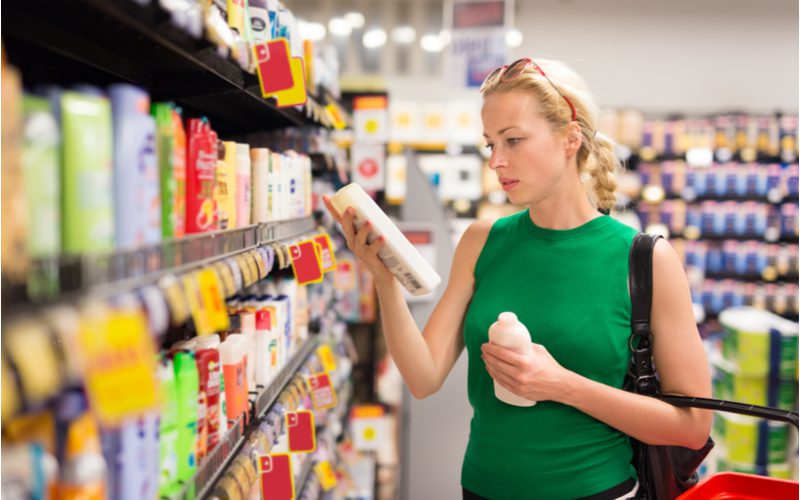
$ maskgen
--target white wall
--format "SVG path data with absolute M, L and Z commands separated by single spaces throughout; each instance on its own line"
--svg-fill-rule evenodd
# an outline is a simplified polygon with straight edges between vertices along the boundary
M 587 79 L 600 105 L 606 107 L 633 107 L 652 112 L 709 112 L 736 109 L 769 113 L 778 109 L 795 113 L 798 109 L 798 2 L 794 0 L 517 0 L 515 25 L 524 35 L 523 46 L 512 51 L 511 60 L 524 56 L 556 58 L 567 62 Z M 391 76 L 386 78 L 391 98 L 431 100 L 468 97 L 477 98 L 475 91 L 458 91 L 447 87 L 441 77 Z

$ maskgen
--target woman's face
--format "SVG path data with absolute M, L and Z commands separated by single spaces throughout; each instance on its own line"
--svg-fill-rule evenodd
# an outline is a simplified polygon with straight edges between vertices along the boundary
M 564 134 L 554 131 L 550 123 L 540 115 L 538 100 L 529 93 L 522 91 L 513 91 L 489 95 L 485 98 L 482 110 L 485 143 L 491 148 L 490 168 L 494 170 L 511 203 L 515 205 L 531 205 L 546 199 L 567 186 L 573 176 L 577 177 L 577 168 L 568 169 L 569 149 Z

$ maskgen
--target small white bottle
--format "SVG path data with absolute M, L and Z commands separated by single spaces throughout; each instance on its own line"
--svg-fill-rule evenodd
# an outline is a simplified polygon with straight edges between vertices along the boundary
M 520 354 L 529 354 L 531 351 L 531 337 L 525 325 L 518 321 L 516 314 L 509 312 L 502 312 L 499 316 L 497 321 L 490 326 L 489 331 L 489 341 L 494 344 L 506 348 L 510 349 Z M 529 407 L 535 405 L 537 401 L 530 401 L 511 392 L 500 384 L 495 379 L 494 384 L 496 397 L 507 404 L 523 407 Z
M 372 224 L 372 229 L 368 237 L 368 242 L 372 242 L 382 235 L 385 239 L 385 244 L 378 255 L 389 270 L 407 290 L 413 296 L 423 295 L 432 292 L 441 281 L 440 277 L 431 266 L 420 254 L 397 227 L 361 187 L 357 184 L 352 183 L 340 189 L 330 200 L 336 210 L 342 215 L 349 206 L 355 210 L 354 225 L 359 228 L 369 220 Z

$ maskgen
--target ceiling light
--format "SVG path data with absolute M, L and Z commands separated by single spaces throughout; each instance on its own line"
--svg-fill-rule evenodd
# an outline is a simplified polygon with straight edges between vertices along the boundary
M 381 47 L 386 43 L 387 39 L 387 35 L 385 30 L 379 28 L 377 29 L 372 29 L 366 32 L 363 37 L 363 43 L 366 48 L 374 49 Z
M 440 31 L 439 36 L 444 46 L 449 45 L 451 41 L 452 37 L 452 36 L 450 31 L 445 29 Z
M 344 19 L 340 17 L 331 18 L 328 24 L 328 29 L 331 34 L 338 36 L 349 36 L 352 31 L 352 26 Z
M 350 12 L 344 15 L 345 22 L 346 20 L 353 29 L 359 29 L 363 27 L 365 23 L 365 19 L 364 15 L 358 12 Z
M 409 44 L 413 43 L 416 38 L 416 32 L 414 28 L 410 26 L 400 26 L 392 29 L 392 38 L 395 43 L 400 44 Z
M 320 41 L 325 38 L 326 30 L 322 24 L 313 22 L 307 22 L 299 19 L 298 24 L 299 32 L 302 39 L 307 39 L 315 42 Z
M 506 42 L 507 46 L 514 48 L 521 46 L 523 42 L 523 36 L 521 32 L 516 29 L 512 29 L 506 33 Z
M 420 43 L 421 46 L 424 51 L 434 53 L 442 51 L 444 44 L 440 36 L 431 34 L 427 34 L 422 37 Z

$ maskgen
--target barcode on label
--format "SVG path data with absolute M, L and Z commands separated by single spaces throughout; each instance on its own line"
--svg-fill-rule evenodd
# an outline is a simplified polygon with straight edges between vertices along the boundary
M 404 276 L 407 282 L 410 283 L 414 290 L 420 289 L 422 287 L 419 283 L 411 273 L 407 272 L 404 275 Z

